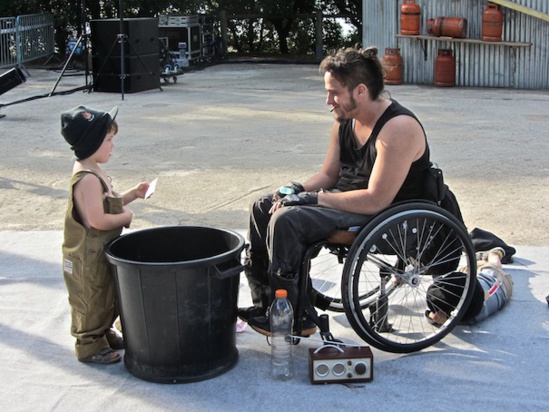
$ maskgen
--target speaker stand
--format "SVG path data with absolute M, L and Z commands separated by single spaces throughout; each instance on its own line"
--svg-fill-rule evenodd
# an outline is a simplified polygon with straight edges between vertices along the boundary
M 149 68 L 131 42 L 127 41 L 128 36 L 123 33 L 119 35 L 121 38 L 121 55 L 123 56 L 124 47 L 123 46 L 126 42 L 130 47 L 130 48 L 138 58 L 144 68 L 154 81 L 155 79 L 154 74 Z M 160 84 L 160 78 L 158 78 L 157 85 L 160 91 L 164 91 L 163 90 Z M 122 97 L 123 101 L 123 93 L 124 89 L 123 78 L 121 83 Z M 123 66 L 123 57 L 121 57 L 121 69 Z M 112 48 L 111 51 L 112 53 Z
M 93 79 L 94 83 L 96 82 L 100 74 L 111 57 L 115 46 L 119 41 L 120 45 L 120 64 L 121 72 L 120 76 L 121 82 L 121 100 L 124 101 L 125 83 L 125 79 L 126 77 L 124 65 L 125 54 L 124 47 L 128 37 L 124 32 L 124 11 L 125 9 L 124 0 L 119 0 L 120 32 L 117 36 L 117 39 L 114 40 L 109 52 L 97 74 Z M 140 55 L 130 42 L 127 43 L 138 58 L 141 63 L 150 76 L 155 80 L 153 73 L 147 66 Z M 159 78 L 157 84 L 161 92 L 163 90 L 160 84 L 160 80 Z
M 57 60 L 57 62 L 59 65 L 63 63 L 64 60 L 63 59 L 59 53 L 55 52 L 48 57 L 48 58 L 41 66 L 42 69 L 48 69 L 48 66 L 51 60 L 52 61 L 53 59 Z
M 55 91 L 61 79 L 64 75 L 66 70 L 74 55 L 79 46 L 82 42 L 83 40 L 83 36 L 80 36 L 77 41 L 77 42 L 66 61 L 58 78 L 56 82 L 49 95 L 49 97 L 51 97 Z M 84 53 L 86 63 L 86 75 L 85 73 L 86 81 L 86 87 L 88 87 L 87 81 L 88 79 L 87 55 L 87 54 L 88 53 Z M 88 49 L 87 48 L 86 44 L 84 44 L 84 48 Z
M 120 72 L 121 86 L 121 100 L 124 100 L 125 85 L 124 83 L 126 76 L 124 65 L 124 57 L 125 54 L 124 49 L 124 44 L 127 43 L 138 58 L 141 63 L 147 72 L 153 80 L 157 80 L 154 76 L 154 74 L 148 67 L 140 55 L 131 43 L 127 41 L 128 36 L 123 33 L 119 33 L 117 37 L 112 44 L 106 57 L 103 63 L 93 78 L 94 83 L 96 82 L 103 71 L 105 66 L 111 57 L 115 47 L 117 43 L 120 43 L 121 53 L 120 62 L 121 74 Z M 160 80 L 158 78 L 157 84 L 160 91 L 164 91 L 163 90 L 160 84 Z

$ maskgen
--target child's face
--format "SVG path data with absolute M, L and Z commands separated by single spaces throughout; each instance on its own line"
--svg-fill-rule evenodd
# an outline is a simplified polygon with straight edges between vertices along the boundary
M 109 131 L 105 137 L 103 142 L 97 151 L 95 156 L 98 163 L 107 163 L 111 156 L 114 148 L 114 144 L 113 140 L 115 136 L 115 131 Z

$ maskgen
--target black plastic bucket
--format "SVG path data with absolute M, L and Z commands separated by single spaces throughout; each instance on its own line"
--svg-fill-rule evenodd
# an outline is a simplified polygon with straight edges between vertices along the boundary
M 149 229 L 130 233 L 113 240 L 106 248 L 106 255 L 114 270 L 126 349 L 124 357 L 124 363 L 129 372 L 141 379 L 163 383 L 178 383 L 198 381 L 217 376 L 231 369 L 237 363 L 236 334 L 237 307 L 240 273 L 243 269 L 240 256 L 245 244 L 244 238 L 236 232 L 205 227 L 192 227 L 178 226 Z

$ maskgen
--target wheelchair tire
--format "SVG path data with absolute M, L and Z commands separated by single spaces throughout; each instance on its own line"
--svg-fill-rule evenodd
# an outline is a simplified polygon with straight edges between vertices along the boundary
M 314 306 L 322 310 L 342 313 L 345 312 L 341 291 L 341 285 L 343 268 L 343 264 L 347 255 L 349 247 L 345 245 L 330 244 L 325 242 L 316 244 L 312 250 L 312 254 L 308 256 L 309 266 L 306 270 L 308 274 L 312 287 L 312 292 Z M 359 298 L 363 303 L 363 309 L 368 305 L 370 294 L 364 294 Z
M 380 350 L 397 353 L 408 353 L 423 349 L 437 342 L 445 336 L 459 323 L 471 300 L 475 286 L 476 272 L 475 253 L 469 236 L 464 226 L 452 215 L 436 205 L 425 202 L 408 202 L 391 207 L 379 213 L 362 229 L 350 249 L 343 269 L 342 286 L 342 298 L 347 318 L 356 333 L 364 340 Z M 459 265 L 469 268 L 463 274 L 463 284 L 456 288 L 455 305 L 443 325 L 434 325 L 427 316 L 427 299 L 429 287 L 449 273 L 453 273 Z
M 306 270 L 308 274 L 311 283 L 314 306 L 322 310 L 327 310 L 335 312 L 344 312 L 343 301 L 341 295 L 341 283 L 343 267 L 343 263 L 347 252 L 347 248 L 343 246 L 331 245 L 322 242 L 316 244 L 313 248 L 309 250 L 306 259 L 309 266 Z

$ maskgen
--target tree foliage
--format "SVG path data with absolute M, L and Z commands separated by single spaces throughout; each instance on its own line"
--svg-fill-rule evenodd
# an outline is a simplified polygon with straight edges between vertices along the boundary
M 124 17 L 153 17 L 165 13 L 182 15 L 195 14 L 208 14 L 218 16 L 223 10 L 228 17 L 227 24 L 227 48 L 231 51 L 243 53 L 315 54 L 315 12 L 320 9 L 325 14 L 347 15 L 346 22 L 354 29 L 345 38 L 340 21 L 332 18 L 323 18 L 323 42 L 326 49 L 338 48 L 360 42 L 362 23 L 362 0 L 174 0 L 21 0 L 0 2 L 0 16 L 14 16 L 44 12 L 54 14 L 57 46 L 62 50 L 68 37 L 81 34 L 85 22 L 94 19 L 119 17 L 121 11 Z

